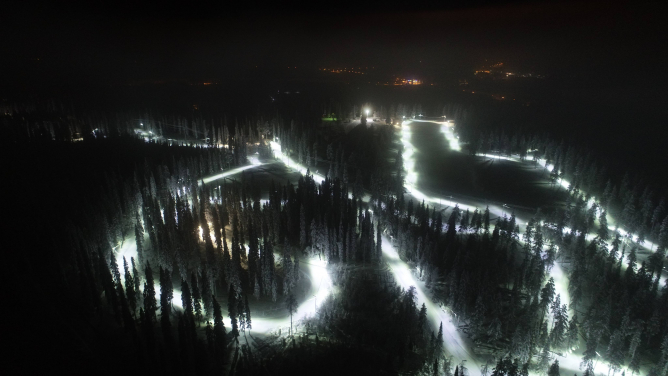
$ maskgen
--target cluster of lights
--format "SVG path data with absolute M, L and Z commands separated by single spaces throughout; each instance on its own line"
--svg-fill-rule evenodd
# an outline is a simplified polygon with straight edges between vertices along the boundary
M 395 86 L 408 85 L 421 85 L 423 82 L 421 80 L 415 79 L 408 79 L 396 78 L 394 84 Z
M 362 74 L 366 74 L 363 72 L 352 70 L 350 70 L 346 68 L 340 69 L 320 68 L 320 70 L 335 73 L 347 73 Z

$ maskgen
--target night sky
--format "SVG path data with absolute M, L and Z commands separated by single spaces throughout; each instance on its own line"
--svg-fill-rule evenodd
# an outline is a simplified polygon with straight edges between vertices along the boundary
M 7 91 L 29 85 L 123 84 L 129 82 L 200 82 L 252 76 L 259 68 L 282 74 L 288 66 L 311 71 L 319 67 L 372 66 L 389 74 L 448 80 L 470 75 L 473 70 L 487 63 L 502 61 L 510 69 L 541 74 L 552 79 L 552 91 L 576 101 L 603 103 L 611 107 L 624 107 L 631 116 L 642 116 L 658 121 L 667 115 L 665 86 L 667 82 L 665 50 L 668 19 L 659 2 L 538 2 L 480 2 L 452 3 L 445 8 L 399 5 L 319 8 L 318 4 L 285 6 L 261 4 L 254 6 L 234 6 L 227 3 L 182 5 L 178 7 L 139 5 L 128 2 L 115 2 L 104 6 L 85 4 L 21 3 L 5 8 L 1 27 L 4 37 L 0 79 Z
M 637 79 L 646 74 L 663 76 L 660 59 L 666 18 L 658 3 L 626 4 L 612 2 L 576 3 L 509 3 L 494 5 L 481 2 L 444 8 L 411 8 L 401 10 L 390 5 L 385 8 L 333 9 L 284 8 L 259 6 L 255 9 L 220 5 L 216 6 L 194 5 L 171 8 L 143 6 L 114 2 L 114 6 L 40 4 L 20 5 L 3 12 L 3 63 L 15 68 L 22 66 L 25 74 L 32 74 L 25 61 L 40 58 L 39 68 L 66 75 L 76 72 L 86 79 L 152 77 L 159 79 L 199 79 L 203 76 L 226 76 L 232 70 L 256 65 L 299 66 L 305 67 L 367 65 L 385 66 L 408 73 L 432 70 L 468 70 L 486 59 L 503 61 L 520 69 L 529 69 L 549 74 L 567 74 L 598 73 L 601 77 L 611 74 Z M 16 76 L 4 70 L 3 78 Z

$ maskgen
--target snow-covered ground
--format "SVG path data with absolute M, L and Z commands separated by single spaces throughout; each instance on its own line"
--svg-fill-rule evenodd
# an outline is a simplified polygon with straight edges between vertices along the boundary
M 416 289 L 418 305 L 425 304 L 430 322 L 435 331 L 443 324 L 445 350 L 459 362 L 465 360 L 471 376 L 480 375 L 483 361 L 473 353 L 470 342 L 463 338 L 452 320 L 451 314 L 437 304 L 426 290 L 423 283 L 415 278 L 409 265 L 402 261 L 388 239 L 383 237 L 382 249 L 384 257 L 397 283 L 406 289 L 413 285 Z M 456 200 L 451 197 L 441 197 L 427 194 L 419 189 L 419 176 L 415 168 L 415 159 L 413 155 L 418 149 L 411 143 L 412 133 L 409 125 L 411 121 L 404 121 L 401 128 L 401 141 L 404 146 L 403 160 L 406 173 L 406 190 L 415 198 L 426 202 L 441 209 L 457 205 L 464 210 L 483 210 L 488 204 L 491 216 L 509 215 L 509 208 L 495 204 L 489 204 L 483 199 L 477 200 L 470 198 L 463 200 Z M 311 281 L 311 291 L 300 304 L 297 311 L 293 316 L 293 324 L 316 313 L 317 302 L 323 302 L 334 289 L 331 278 L 326 270 L 326 262 L 315 257 L 302 264 L 308 265 L 308 275 Z M 253 316 L 253 333 L 267 333 L 290 327 L 290 318 L 285 309 L 275 317 L 269 318 Z M 551 270 L 550 275 L 555 281 L 556 294 L 560 294 L 562 302 L 569 302 L 567 276 L 558 263 Z M 277 159 L 289 167 L 305 174 L 307 169 L 281 152 L 280 144 L 272 141 L 271 148 Z M 562 371 L 579 372 L 580 354 L 567 354 L 558 357 Z M 451 150 L 460 151 L 458 138 L 452 130 L 452 122 L 436 122 L 441 124 L 441 131 Z M 202 179 L 205 184 L 216 179 L 220 179 L 263 164 L 255 159 L 251 165 L 244 166 Z M 130 257 L 136 257 L 136 246 L 133 241 L 126 241 L 118 252 L 119 260 L 124 255 L 129 263 Z M 595 369 L 596 374 L 608 374 L 608 368 L 604 361 L 597 361 Z M 519 217 L 515 220 L 521 228 L 526 226 L 528 219 Z M 180 292 L 174 291 L 174 304 L 180 306 Z M 316 182 L 321 182 L 326 178 L 318 174 L 312 174 Z M 520 162 L 519 158 L 495 156 L 488 156 Z M 562 180 L 560 184 L 567 187 L 569 183 Z M 230 323 L 227 317 L 224 322 L 229 327 Z
M 412 286 L 416 287 L 417 306 L 420 307 L 425 304 L 429 321 L 435 334 L 437 332 L 441 323 L 443 324 L 444 349 L 448 354 L 453 356 L 457 361 L 466 360 L 467 362 L 466 366 L 472 371 L 471 375 L 478 375 L 481 365 L 472 352 L 470 347 L 457 329 L 456 325 L 452 321 L 452 316 L 444 309 L 438 306 L 429 295 L 422 281 L 417 280 L 414 276 L 408 264 L 401 260 L 396 250 L 385 236 L 382 236 L 382 242 L 381 246 L 384 258 L 390 268 L 392 274 L 396 281 L 402 288 L 406 290 Z
M 406 170 L 406 189 L 414 198 L 430 203 L 439 209 L 456 205 L 465 210 L 483 210 L 487 205 L 484 199 L 475 202 L 469 198 L 467 203 L 459 203 L 451 197 L 446 198 L 426 194 L 419 190 L 418 173 L 414 170 L 415 162 L 413 155 L 418 149 L 411 143 L 412 137 L 410 122 L 430 122 L 422 120 L 410 120 L 402 122 L 401 141 L 404 146 L 404 166 Z M 444 337 L 452 340 L 453 344 L 447 344 L 446 338 L 446 351 L 459 360 L 466 360 L 471 375 L 479 375 L 482 362 L 476 358 L 466 341 L 463 341 L 455 325 L 447 325 L 443 322 Z M 395 277 L 402 286 L 415 286 L 418 290 L 418 299 L 424 299 L 428 309 L 436 306 L 424 292 L 423 287 L 413 276 L 406 264 L 401 262 L 393 249 L 384 242 L 383 251 L 388 259 Z M 568 277 L 557 261 L 551 270 L 549 276 L 555 279 L 555 294 L 560 294 L 562 302 L 570 302 L 570 296 L 568 290 Z M 562 371 L 581 372 L 580 368 L 581 356 L 580 351 L 570 352 L 557 357 Z M 444 141 L 450 145 L 452 151 L 460 151 L 458 139 L 451 128 L 455 123 L 432 121 L 441 125 L 441 131 L 444 135 Z M 606 362 L 599 358 L 595 363 L 595 374 L 600 375 L 608 374 L 609 370 Z M 449 320 L 449 315 L 441 310 L 444 314 L 430 314 L 430 319 L 437 329 L 443 319 Z M 497 205 L 489 205 L 490 214 L 497 216 L 507 214 L 508 210 Z M 523 231 L 529 218 L 517 216 L 516 222 Z M 507 157 L 492 155 L 483 156 L 490 157 L 520 162 L 519 157 Z M 610 226 L 610 230 L 619 232 L 623 236 L 627 235 L 623 230 Z M 564 187 L 568 187 L 570 183 L 564 179 L 560 179 L 559 184 Z M 650 241 L 645 243 L 650 249 L 656 247 Z M 544 168 L 546 160 L 537 160 Z M 660 282 L 665 284 L 665 274 Z M 575 314 L 569 309 L 569 316 Z M 548 164 L 547 168 L 551 170 L 552 166 Z

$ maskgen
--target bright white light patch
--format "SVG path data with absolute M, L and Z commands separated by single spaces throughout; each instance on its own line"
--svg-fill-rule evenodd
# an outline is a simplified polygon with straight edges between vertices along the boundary
M 289 167 L 293 168 L 300 172 L 303 175 L 305 175 L 308 169 L 302 165 L 297 163 L 286 155 L 282 153 L 281 149 L 281 145 L 273 141 L 270 141 L 271 149 L 275 153 L 276 157 Z M 322 183 L 325 179 L 325 177 L 319 174 L 311 172 L 311 174 L 317 183 Z

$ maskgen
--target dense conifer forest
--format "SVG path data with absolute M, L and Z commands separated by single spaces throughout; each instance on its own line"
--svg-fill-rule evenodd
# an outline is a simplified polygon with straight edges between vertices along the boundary
M 55 105 L 6 108 L 2 119 L 6 136 L 12 329 L 8 341 L 23 361 L 13 363 L 15 372 L 67 369 L 72 373 L 230 374 L 230 375 L 364 374 L 468 375 L 468 365 L 444 352 L 443 326 L 437 332 L 429 325 L 426 305 L 418 306 L 415 287 L 403 289 L 393 279 L 383 255 L 383 244 L 389 242 L 477 351 L 490 359 L 481 373 L 495 375 L 559 374 L 558 353 L 581 353 L 581 373 L 591 376 L 596 362 L 607 362 L 613 374 L 624 368 L 654 376 L 668 373 L 668 284 L 660 284 L 668 244 L 668 213 L 662 188 L 628 173 L 620 180 L 599 157 L 544 135 L 485 129 L 469 119 L 474 115 L 456 104 L 441 107 L 444 115 L 453 119 L 469 154 L 517 155 L 523 161 L 546 160 L 555 189 L 566 189 L 567 201 L 560 209 L 536 210 L 521 230 L 515 214 L 494 218 L 488 208 L 443 210 L 414 199 L 405 190 L 403 147 L 394 126 L 422 113 L 421 105 L 379 105 L 378 117 L 384 120 L 367 127 L 364 115 L 356 126 L 296 122 L 280 115 L 233 121 L 118 112 L 116 115 L 75 114 Z M 292 319 L 312 283 L 304 274 L 305 262 L 323 259 L 337 292 L 329 295 L 314 315 L 293 324 Z M 276 149 L 309 170 L 292 180 L 279 176 L 260 181 L 251 168 L 233 177 L 205 182 L 205 178 L 253 164 L 255 158 L 275 162 Z M 253 333 L 265 310 L 279 310 L 291 318 L 289 332 Z M 568 279 L 569 300 L 557 294 L 550 272 L 558 264 Z M 651 242 L 655 252 L 636 267 L 638 249 Z M 361 108 L 342 104 L 332 106 L 353 119 Z M 123 252 L 131 243 L 137 257 L 127 258 Z M 608 228 L 609 217 L 626 235 Z M 560 178 L 572 183 L 559 188 Z

